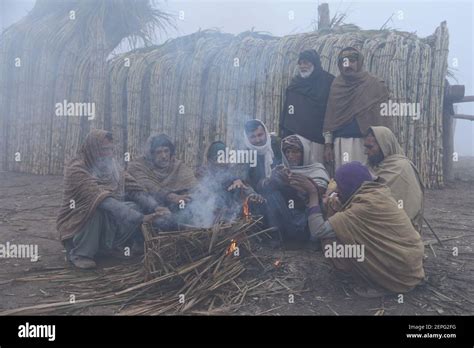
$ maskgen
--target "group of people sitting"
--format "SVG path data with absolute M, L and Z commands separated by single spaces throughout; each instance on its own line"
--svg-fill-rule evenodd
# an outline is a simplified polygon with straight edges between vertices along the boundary
M 114 156 L 114 139 L 110 132 L 103 130 L 91 130 L 78 155 L 65 167 L 64 200 L 57 221 L 57 227 L 69 261 L 77 267 L 87 269 L 96 267 L 95 258 L 100 253 L 121 254 L 126 247 L 133 253 L 143 253 L 142 223 L 150 223 L 158 231 L 176 230 L 180 223 L 187 224 L 194 219 L 189 208 L 201 195 L 196 195 L 204 186 L 217 197 L 212 212 L 217 219 L 232 219 L 244 200 L 249 202 L 252 214 L 263 216 L 264 224 L 275 229 L 275 237 L 286 243 L 321 245 L 323 252 L 334 246 L 363 246 L 363 260 L 350 255 L 326 253 L 336 269 L 349 273 L 363 286 L 376 292 L 408 292 L 424 279 L 423 260 L 424 247 L 420 237 L 423 211 L 423 186 L 415 166 L 405 155 L 393 132 L 378 121 L 377 106 L 388 94 L 382 81 L 362 70 L 363 59 L 360 52 L 352 48 L 343 49 L 338 59 L 341 75 L 336 78 L 322 70 L 316 50 L 302 51 L 298 61 L 299 73 L 288 87 L 284 112 L 280 124 L 280 138 L 270 132 L 262 121 L 253 119 L 245 122 L 241 148 L 255 153 L 255 163 L 229 163 L 221 159 L 228 146 L 222 141 L 215 141 L 206 148 L 203 164 L 194 170 L 178 159 L 174 142 L 166 134 L 152 135 L 147 141 L 143 155 L 128 163 L 126 170 L 121 170 Z

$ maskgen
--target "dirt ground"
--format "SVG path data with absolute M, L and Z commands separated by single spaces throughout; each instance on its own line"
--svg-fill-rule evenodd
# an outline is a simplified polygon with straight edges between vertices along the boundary
M 474 158 L 461 158 L 455 166 L 456 181 L 442 190 L 427 190 L 425 198 L 425 218 L 443 241 L 443 247 L 435 243 L 435 238 L 425 224 L 422 235 L 426 245 L 424 265 L 427 276 L 425 282 L 402 298 L 396 295 L 373 299 L 362 298 L 354 293 L 352 280 L 334 271 L 323 255 L 312 246 L 302 249 L 272 249 L 262 246 L 257 252 L 281 261 L 281 266 L 275 271 L 294 280 L 294 284 L 299 284 L 302 292 L 288 287 L 288 294 L 259 298 L 247 298 L 237 314 L 262 315 L 425 315 L 474 314 L 474 254 L 473 250 L 474 234 Z M 57 284 L 42 281 L 24 282 L 11 280 L 46 269 L 68 267 L 62 245 L 58 242 L 55 227 L 55 217 L 61 198 L 62 177 L 56 176 L 38 176 L 0 171 L 0 244 L 38 244 L 40 258 L 36 263 L 26 259 L 0 259 L 0 312 L 9 309 L 33 305 L 50 300 L 65 301 L 69 295 Z M 91 308 L 83 314 L 113 314 L 117 308 L 113 306 Z M 121 262 L 110 259 L 101 259 L 98 267 L 106 267 Z M 79 276 L 85 271 L 77 271 Z

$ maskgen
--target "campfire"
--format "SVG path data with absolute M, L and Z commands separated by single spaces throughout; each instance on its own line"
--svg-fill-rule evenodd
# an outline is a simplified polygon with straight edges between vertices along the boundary
M 230 244 L 226 252 L 226 256 L 227 256 L 233 253 L 238 249 L 237 246 L 237 241 L 233 239 L 232 239 Z
M 244 200 L 242 209 L 243 213 L 243 216 L 246 221 L 252 220 L 251 219 L 251 215 L 249 207 L 249 199 L 247 196 Z
M 238 310 L 246 298 L 258 296 L 264 297 L 288 292 L 288 286 L 269 272 L 276 268 L 272 256 L 255 255 L 255 241 L 272 229 L 261 229 L 261 217 L 251 217 L 245 209 L 241 217 L 229 223 L 220 222 L 209 228 L 183 228 L 179 231 L 167 232 L 155 232 L 150 222 L 144 224 L 142 228 L 145 239 L 145 254 L 143 262 L 130 265 L 116 266 L 108 269 L 101 277 L 77 279 L 77 274 L 64 273 L 56 276 L 64 281 L 73 293 L 80 294 L 84 299 L 72 306 L 67 302 L 50 303 L 7 311 L 3 314 L 60 314 L 83 310 L 88 307 L 95 306 L 117 304 L 121 305 L 117 312 L 124 315 L 155 315 L 177 313 L 212 314 L 224 314 Z M 299 291 L 295 289 L 292 293 Z

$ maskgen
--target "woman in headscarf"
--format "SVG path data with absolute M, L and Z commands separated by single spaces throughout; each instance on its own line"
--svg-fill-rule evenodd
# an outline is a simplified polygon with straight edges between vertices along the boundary
M 308 207 L 310 211 L 310 228 L 312 237 L 323 238 L 325 256 L 331 258 L 335 267 L 341 270 L 352 273 L 356 279 L 372 289 L 372 295 L 379 295 L 387 291 L 398 293 L 410 291 L 424 279 L 423 261 L 424 247 L 419 234 L 414 228 L 404 210 L 399 208 L 388 187 L 381 183 L 375 182 L 367 167 L 358 162 L 352 162 L 342 166 L 336 171 L 335 180 L 337 184 L 337 192 L 342 208 L 328 219 L 324 221 L 319 204 L 319 194 L 306 182 L 298 179 L 294 180 L 294 184 L 311 191 Z M 357 246 L 361 247 L 364 255 L 359 259 L 344 253 L 336 257 L 332 249 L 353 250 Z M 371 292 L 366 290 L 358 293 L 362 295 L 367 295 Z M 381 291 L 375 291 L 378 287 Z

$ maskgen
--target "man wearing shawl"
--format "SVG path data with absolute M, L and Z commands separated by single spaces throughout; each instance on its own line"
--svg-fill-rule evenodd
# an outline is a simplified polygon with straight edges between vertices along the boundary
M 291 184 L 291 180 L 295 178 L 307 178 L 323 195 L 329 181 L 328 175 L 324 167 L 321 163 L 313 163 L 310 154 L 310 149 L 311 145 L 310 141 L 299 135 L 290 135 L 282 140 L 281 148 L 283 161 L 283 165 L 276 167 L 273 171 L 268 183 L 266 192 L 264 196 L 267 202 L 267 216 L 269 225 L 276 227 L 280 232 L 284 241 L 291 241 L 304 242 L 309 241 L 310 235 L 308 224 L 308 211 L 306 208 L 306 202 L 308 199 L 308 193 Z
M 114 157 L 113 137 L 110 132 L 95 129 L 90 132 L 76 158 L 66 165 L 64 172 L 64 188 L 63 201 L 57 220 L 57 227 L 60 237 L 66 248 L 67 259 L 77 267 L 87 269 L 97 267 L 94 258 L 98 252 L 116 252 L 123 247 L 128 246 L 134 241 L 136 248 L 140 248 L 138 243 L 143 243 L 140 227 L 145 217 L 143 213 L 149 214 L 157 211 L 161 215 L 169 215 L 168 209 L 158 207 L 158 203 L 144 192 L 136 182 L 128 174 L 121 171 Z
M 421 230 L 423 215 L 423 201 L 424 187 L 416 167 L 405 155 L 395 136 L 391 130 L 385 127 L 377 126 L 369 127 L 369 132 L 364 141 L 368 162 L 369 169 L 379 178 L 378 180 L 386 184 L 390 188 L 394 198 L 405 211 L 417 230 Z
M 199 187 L 210 196 L 208 200 L 214 197 L 212 210 L 218 210 L 222 216 L 222 220 L 230 220 L 239 212 L 245 199 L 261 204 L 264 200 L 262 196 L 256 193 L 249 185 L 245 184 L 242 174 L 239 170 L 242 165 L 219 162 L 219 155 L 227 150 L 224 142 L 220 141 L 215 141 L 210 144 L 206 150 L 203 165 L 198 168 L 196 172 L 196 177 L 199 181 Z M 214 211 L 214 216 L 218 214 Z M 201 191 L 198 187 L 197 191 Z
M 399 293 L 409 291 L 422 281 L 424 277 L 423 263 L 424 247 L 419 234 L 412 225 L 410 220 L 403 209 L 399 209 L 398 205 L 387 186 L 374 180 L 367 167 L 358 162 L 352 162 L 342 166 L 336 171 L 335 178 L 337 186 L 336 191 L 342 207 L 325 222 L 319 204 L 319 192 L 307 181 L 297 178 L 293 180 L 294 184 L 310 192 L 308 207 L 311 213 L 309 224 L 312 238 L 324 239 L 324 251 L 326 257 L 330 257 L 336 268 L 350 273 L 359 281 L 373 289 L 378 287 L 383 291 Z M 361 258 L 352 257 L 348 254 L 336 255 L 332 251 L 336 249 L 352 250 L 356 247 L 364 251 Z M 367 296 L 377 295 L 377 291 L 373 290 L 372 295 L 368 291 L 359 293 Z
M 300 53 L 298 60 L 298 75 L 294 77 L 286 90 L 286 98 L 280 120 L 280 134 L 284 137 L 293 134 L 297 134 L 310 141 L 309 155 L 313 162 L 324 163 L 324 149 L 323 124 L 330 87 L 334 79 L 333 75 L 323 70 L 321 64 L 319 55 L 313 48 Z
M 144 155 L 136 160 L 130 162 L 127 171 L 137 182 L 143 189 L 155 198 L 159 202 L 161 202 L 173 211 L 177 211 L 183 202 L 188 203 L 191 199 L 189 194 L 192 189 L 196 187 L 197 181 L 192 170 L 181 161 L 175 157 L 175 146 L 166 134 L 160 134 L 158 135 L 151 135 L 146 142 Z
M 264 191 L 272 172 L 272 168 L 277 164 L 274 161 L 274 152 L 272 148 L 272 138 L 265 125 L 262 121 L 254 119 L 246 122 L 244 128 L 244 143 L 246 148 L 251 151 L 255 151 L 257 155 L 256 166 L 254 167 L 247 166 L 248 170 L 247 177 L 245 178 L 250 185 L 256 192 L 260 193 Z
M 389 92 L 383 81 L 363 70 L 364 57 L 356 48 L 348 47 L 342 50 L 338 57 L 338 66 L 341 74 L 333 81 L 330 91 L 323 128 L 323 133 L 325 140 L 325 161 L 328 167 L 334 166 L 334 171 L 345 163 L 352 161 L 365 162 L 365 157 L 363 143 L 363 137 L 370 126 L 381 125 L 391 127 L 389 118 L 380 116 L 381 104 L 388 102 Z

